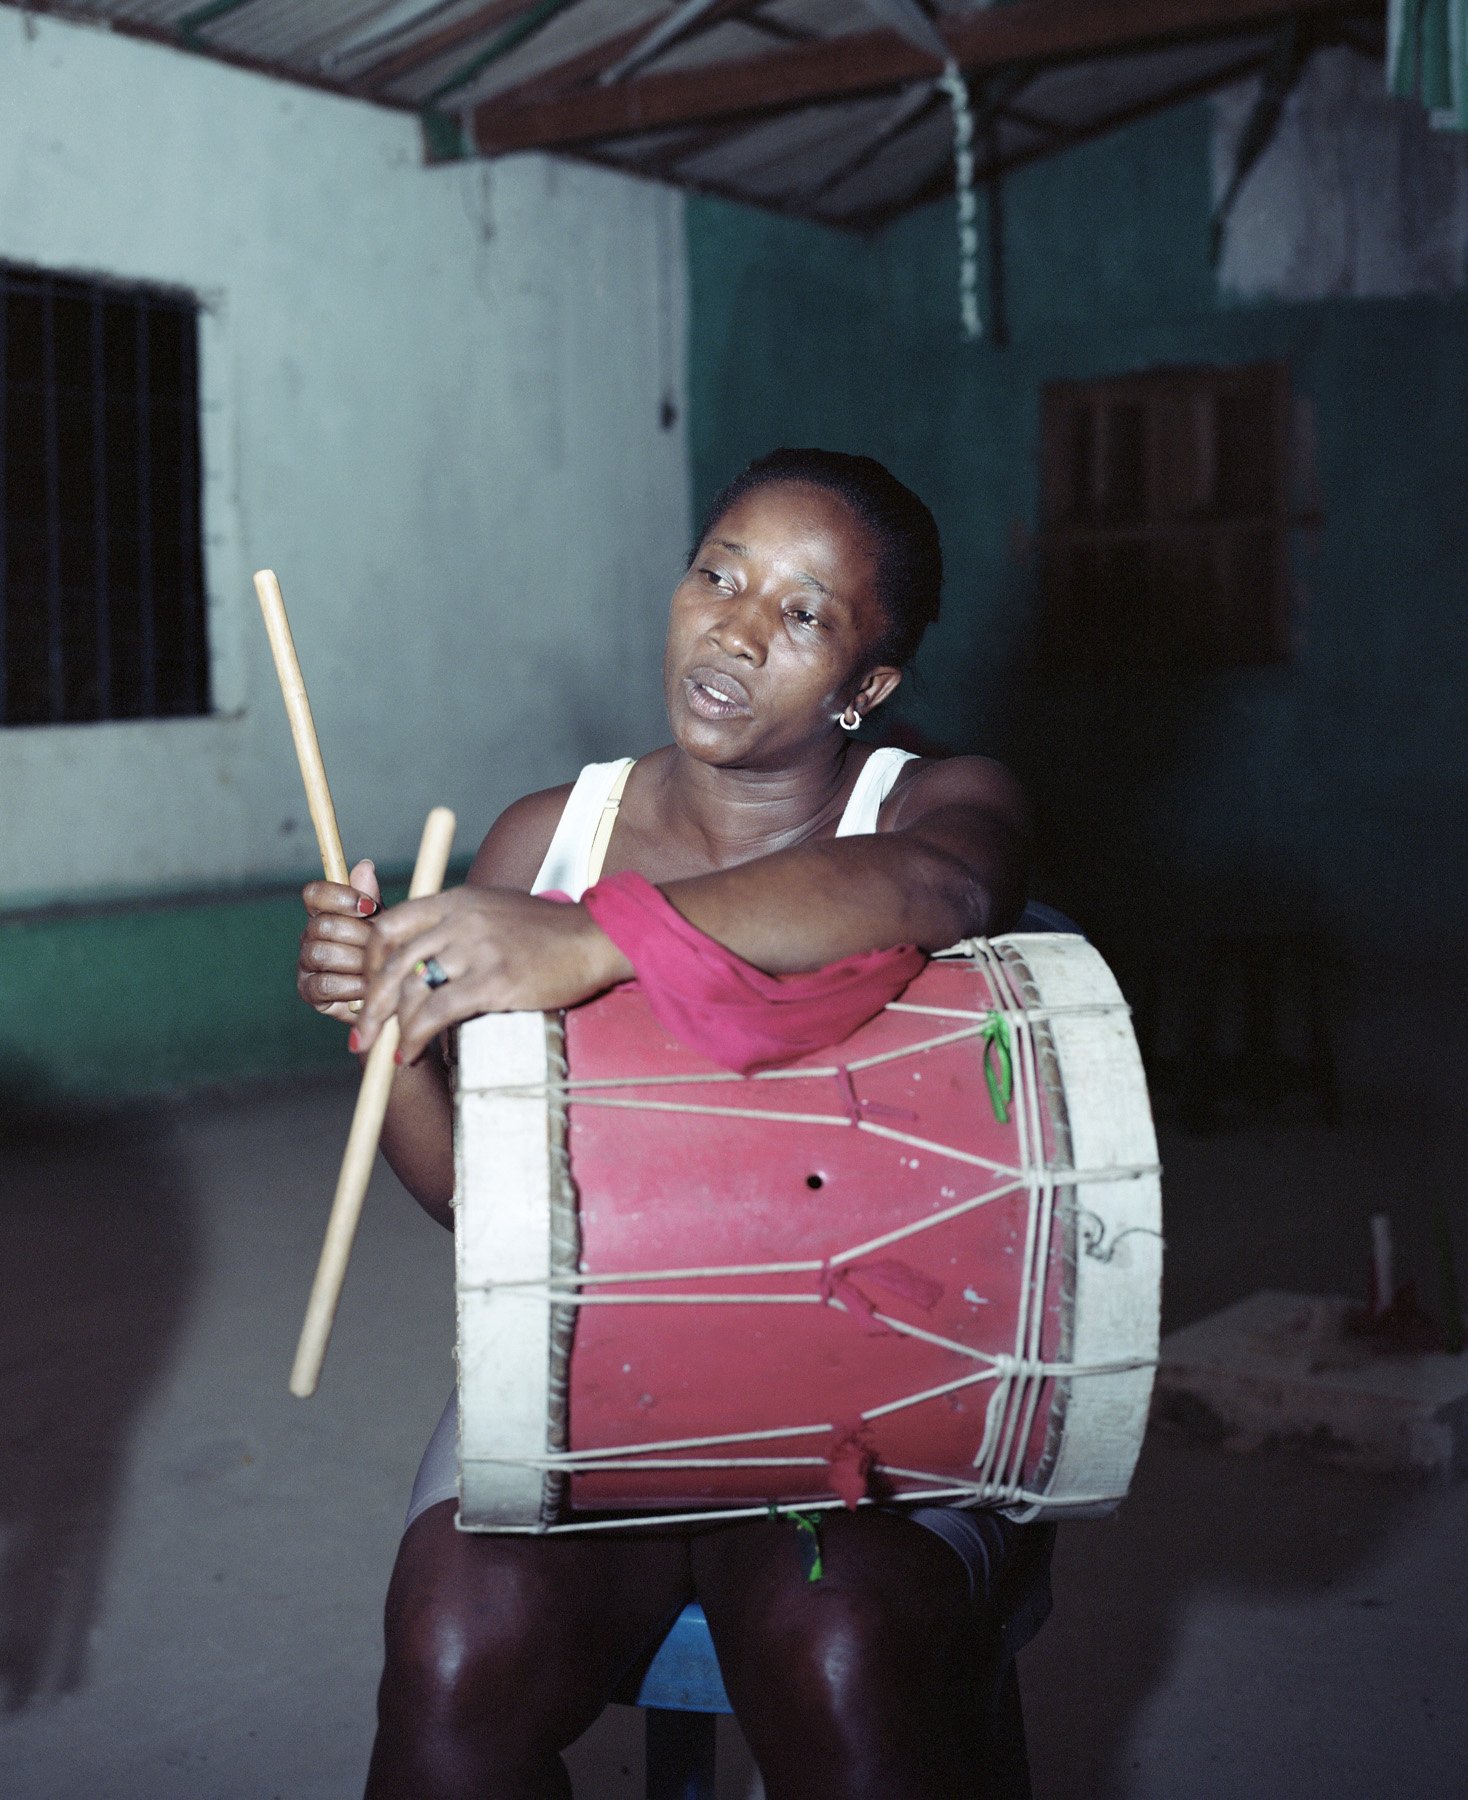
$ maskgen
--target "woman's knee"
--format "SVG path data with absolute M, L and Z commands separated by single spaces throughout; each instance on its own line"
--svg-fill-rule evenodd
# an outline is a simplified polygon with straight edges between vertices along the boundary
M 701 1562 L 700 1585 L 730 1692 L 769 1779 L 776 1769 L 797 1768 L 814 1743 L 824 1745 L 827 1762 L 885 1769 L 951 1754 L 955 1717 L 972 1711 L 975 1618 L 965 1569 L 948 1545 L 904 1521 L 837 1521 L 822 1529 L 825 1575 L 815 1582 L 805 1579 L 787 1533 L 775 1531 L 710 1544 Z
M 520 1583 L 477 1584 L 476 1595 L 488 1604 L 467 1606 L 454 1599 L 437 1604 L 420 1597 L 405 1599 L 396 1580 L 386 1619 L 386 1653 L 378 1697 L 378 1729 L 367 1787 L 367 1800 L 423 1800 L 495 1793 L 570 1794 L 559 1753 L 578 1733 L 578 1722 L 568 1721 L 564 1696 L 527 1678 L 536 1663 L 532 1632 L 514 1590 Z
M 386 1614 L 386 1654 L 380 1708 L 383 1719 L 433 1721 L 435 1728 L 493 1735 L 539 1746 L 565 1747 L 596 1718 L 624 1669 L 683 1602 L 688 1581 L 683 1547 L 578 1545 L 576 1541 L 469 1534 L 455 1530 L 451 1502 L 424 1514 L 405 1535 L 389 1590 Z
M 567 1698 L 564 1681 L 546 1680 L 547 1636 L 552 1610 L 543 1579 L 531 1561 L 514 1553 L 519 1546 L 476 1542 L 464 1547 L 448 1543 L 437 1556 L 406 1543 L 390 1587 L 385 1619 L 385 1658 L 379 1710 L 434 1727 L 555 1738 Z
M 925 1623 L 911 1608 L 891 1605 L 883 1594 L 834 1585 L 823 1591 L 814 1586 L 803 1604 L 782 1608 L 766 1633 L 761 1654 L 806 1701 L 833 1715 L 884 1708 L 887 1697 L 945 1683 L 951 1676 L 961 1621 L 956 1611 L 952 1620 L 930 1617 Z

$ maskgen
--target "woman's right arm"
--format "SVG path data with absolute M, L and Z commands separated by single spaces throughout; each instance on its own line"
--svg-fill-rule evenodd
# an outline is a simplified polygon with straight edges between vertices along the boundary
M 438 1044 L 413 1064 L 400 1067 L 395 1076 L 381 1139 L 382 1152 L 402 1183 L 431 1217 L 451 1228 L 454 1181 L 452 1084 Z M 297 988 L 302 998 L 324 1015 L 351 1022 L 350 1004 L 364 994 L 366 953 L 380 896 L 372 862 L 361 862 L 350 871 L 350 886 L 314 880 L 302 892 L 309 918 L 298 953 Z M 490 829 L 471 867 L 467 883 L 530 891 L 570 789 L 563 787 L 529 796 L 508 808 Z

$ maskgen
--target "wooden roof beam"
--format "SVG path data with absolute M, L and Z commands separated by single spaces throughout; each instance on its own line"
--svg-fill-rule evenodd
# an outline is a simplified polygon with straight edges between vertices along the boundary
M 673 129 L 878 92 L 937 75 L 939 64 L 896 32 L 881 30 L 845 35 L 745 59 L 641 77 L 570 97 L 509 104 L 493 97 L 473 109 L 468 127 L 475 147 L 484 154 L 584 144 L 661 129 Z M 1362 0 L 1093 0 L 1081 7 L 1072 0 L 1015 0 L 1012 4 L 941 22 L 942 33 L 957 61 L 972 74 L 1015 64 L 1076 59 L 1184 37 L 1216 35 L 1266 26 L 1289 14 L 1311 15 L 1363 11 Z

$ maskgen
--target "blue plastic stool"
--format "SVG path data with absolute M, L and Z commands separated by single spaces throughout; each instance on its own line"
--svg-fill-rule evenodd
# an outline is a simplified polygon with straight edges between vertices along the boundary
M 716 1719 L 719 1713 L 732 1714 L 703 1609 L 696 1603 L 689 1603 L 675 1621 L 629 1700 L 646 1710 L 647 1800 L 714 1800 Z

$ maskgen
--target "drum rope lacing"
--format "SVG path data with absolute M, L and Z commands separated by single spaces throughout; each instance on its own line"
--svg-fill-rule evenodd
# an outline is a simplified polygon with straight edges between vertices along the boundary
M 1034 1025 L 1061 1017 L 1126 1015 L 1124 1002 L 1026 1006 L 995 946 L 976 938 L 961 949 L 984 979 L 992 1005 L 984 1011 L 893 1002 L 885 1010 L 967 1021 L 963 1028 L 831 1067 L 768 1070 L 747 1078 L 731 1073 L 561 1079 L 476 1088 L 478 1094 L 647 1111 L 666 1111 L 863 1130 L 908 1147 L 986 1169 L 1000 1180 L 978 1194 L 819 1260 L 810 1259 L 487 1282 L 480 1289 L 549 1306 L 680 1304 L 818 1304 L 851 1313 L 829 1280 L 831 1272 L 1020 1190 L 1029 1192 L 1013 1352 L 981 1351 L 870 1306 L 870 1317 L 881 1326 L 985 1365 L 982 1369 L 869 1408 L 858 1415 L 862 1423 L 986 1382 L 994 1383 L 972 1480 L 878 1462 L 872 1472 L 933 1486 L 892 1496 L 903 1500 L 956 1499 L 1018 1507 L 1058 1502 L 1023 1485 L 1023 1462 L 1046 1381 L 1121 1373 L 1154 1366 L 1155 1356 L 1082 1364 L 1041 1357 L 1047 1246 L 1051 1241 L 1058 1187 L 1153 1177 L 1160 1171 L 1156 1161 L 1054 1171 L 1044 1162 L 1044 1127 Z M 1013 1074 L 1012 1115 L 1020 1155 L 1009 1165 L 862 1117 L 851 1074 L 970 1038 L 993 1040 L 996 1019 L 1007 1037 Z M 826 1456 L 690 1456 L 674 1452 L 832 1435 L 836 1425 L 827 1422 L 532 1456 L 475 1455 L 476 1462 L 543 1470 L 548 1475 L 689 1467 L 705 1469 L 827 1467 Z M 597 1089 L 779 1080 L 834 1080 L 843 1103 L 840 1115 L 612 1097 Z M 821 1285 L 801 1293 L 600 1293 L 587 1290 L 658 1282 L 711 1280 L 758 1275 L 816 1274 Z M 512 1527 L 537 1533 L 763 1515 L 767 1503 L 714 1510 Z M 1086 1208 L 1080 1211 L 1102 1230 L 1087 1229 L 1082 1252 L 1109 1263 L 1122 1237 L 1154 1230 L 1132 1227 L 1104 1246 L 1104 1224 Z M 1060 1504 L 1080 1508 L 1110 1503 L 1121 1495 L 1072 1495 Z M 791 1502 L 789 1507 L 805 1511 L 843 1505 L 843 1500 Z

